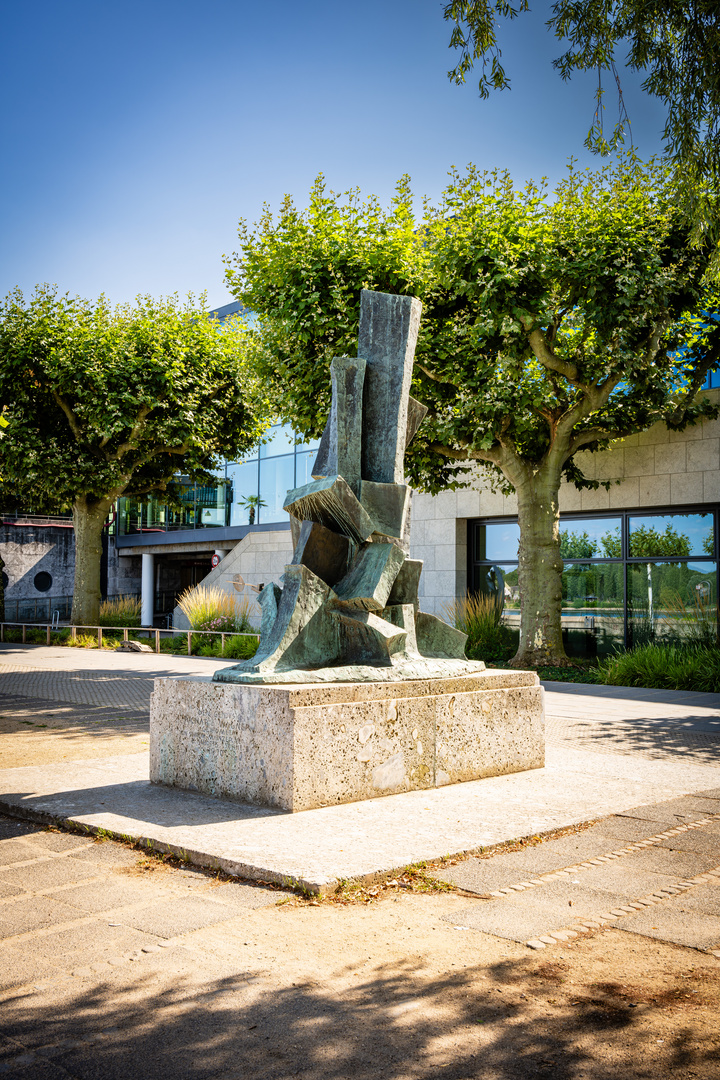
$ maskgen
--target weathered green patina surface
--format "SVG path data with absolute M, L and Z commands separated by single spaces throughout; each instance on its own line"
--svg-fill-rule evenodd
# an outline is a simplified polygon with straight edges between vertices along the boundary
M 331 365 L 332 407 L 313 470 L 313 482 L 288 492 L 284 506 L 293 520 L 294 556 L 284 575 L 282 592 L 272 583 L 261 592 L 262 621 L 260 645 L 254 659 L 214 673 L 215 682 L 358 682 L 451 677 L 483 670 L 485 664 L 465 659 L 465 636 L 435 616 L 419 612 L 418 591 L 422 562 L 409 559 L 410 488 L 404 483 L 404 450 L 424 419 L 425 407 L 408 397 L 422 305 L 416 298 L 362 291 L 358 358 L 337 357 Z

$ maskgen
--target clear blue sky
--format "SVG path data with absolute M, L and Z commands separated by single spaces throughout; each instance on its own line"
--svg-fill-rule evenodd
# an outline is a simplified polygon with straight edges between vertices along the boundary
M 29 293 L 36 282 L 56 282 L 61 290 L 92 297 L 104 292 L 116 302 L 144 293 L 207 291 L 211 306 L 228 302 L 221 255 L 234 250 L 238 218 L 256 219 L 265 200 L 275 208 L 286 191 L 302 206 L 315 175 L 322 170 L 336 191 L 357 185 L 386 199 L 400 174 L 410 173 L 415 193 L 438 197 L 451 165 L 508 168 L 517 180 L 561 177 L 569 154 L 592 162 L 582 144 L 593 114 L 593 76 L 581 76 L 564 85 L 549 64 L 561 49 L 544 27 L 549 2 L 517 20 L 505 33 L 504 55 L 513 88 L 482 102 L 473 83 L 458 89 L 446 77 L 454 59 L 440 0 L 367 0 L 363 3 L 285 0 L 262 4 L 225 0 L 122 0 L 40 0 L 33 4 L 5 5 L 0 51 L 3 165 L 0 171 L 0 295 L 17 285 Z M 627 77 L 625 90 L 637 149 L 645 157 L 660 149 L 661 109 L 638 92 L 639 79 Z M 610 127 L 615 117 L 615 102 L 607 93 Z

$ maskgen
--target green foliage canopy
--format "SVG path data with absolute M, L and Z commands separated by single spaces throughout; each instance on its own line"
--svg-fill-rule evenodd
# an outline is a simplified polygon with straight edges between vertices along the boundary
M 603 154 L 619 147 L 630 128 L 630 119 L 624 105 L 619 67 L 623 65 L 645 74 L 641 89 L 661 101 L 667 111 L 664 133 L 666 151 L 682 179 L 696 225 L 696 236 L 708 233 L 717 240 L 716 206 L 703 196 L 703 183 L 716 188 L 720 177 L 720 47 L 720 3 L 716 0 L 624 0 L 609 5 L 605 0 L 558 0 L 550 5 L 547 26 L 567 48 L 553 63 L 565 81 L 576 71 L 598 71 L 596 110 L 585 145 Z M 457 64 L 448 74 L 455 83 L 463 83 L 477 63 L 480 71 L 478 86 L 481 97 L 487 98 L 492 89 L 504 90 L 511 84 L 503 65 L 499 31 L 503 20 L 510 21 L 531 8 L 528 0 L 520 0 L 514 6 L 505 0 L 451 0 L 444 8 L 444 18 L 453 24 L 450 47 L 460 50 Z M 605 133 L 603 72 L 608 73 L 618 92 L 618 120 L 610 136 Z
M 76 539 L 75 621 L 96 621 L 99 585 L 98 536 L 110 506 L 118 497 L 171 489 L 173 476 L 181 470 L 198 480 L 206 477 L 221 455 L 237 456 L 253 446 L 262 431 L 263 401 L 246 367 L 243 328 L 234 333 L 223 331 L 203 307 L 190 300 L 138 298 L 135 304 L 114 307 L 103 297 L 94 302 L 60 295 L 54 287 L 41 286 L 27 303 L 19 290 L 11 293 L 0 304 L 0 395 L 13 436 L 0 441 L 0 471 L 4 485 L 21 505 L 35 510 L 73 508 Z
M 433 493 L 471 483 L 471 470 L 484 467 L 503 491 L 517 491 L 520 528 L 520 584 L 524 610 L 550 611 L 560 641 L 560 583 L 547 584 L 562 568 L 557 530 L 559 485 L 563 477 L 581 487 L 599 487 L 583 474 L 577 455 L 663 421 L 676 429 L 717 413 L 716 406 L 697 394 L 709 370 L 720 360 L 720 324 L 704 317 L 714 294 L 703 282 L 709 256 L 693 244 L 672 183 L 662 166 L 628 156 L 615 166 L 581 174 L 571 168 L 554 193 L 531 183 L 518 190 L 506 174 L 454 170 L 437 207 L 425 201 L 421 215 L 415 215 L 408 179 L 403 178 L 388 209 L 354 191 L 342 196 L 328 191 L 319 177 L 304 213 L 286 197 L 276 221 L 268 209 L 254 228 L 241 221 L 239 253 L 228 260 L 227 280 L 234 295 L 259 316 L 256 337 L 258 362 L 283 417 L 305 436 L 319 436 L 329 410 L 328 367 L 333 356 L 356 353 L 361 288 L 418 296 L 424 302 L 412 392 L 430 411 L 406 457 L 406 470 L 414 487 Z M 549 594 L 527 605 L 529 591 L 544 584 Z
M 218 324 L 190 300 L 139 298 L 135 305 L 113 306 L 103 297 L 93 302 L 59 295 L 55 289 L 43 285 L 27 303 L 18 290 L 0 302 L 0 400 L 7 401 L 6 414 L 14 435 L 0 444 L 3 479 L 20 499 L 35 507 L 71 508 L 78 495 L 99 499 L 118 494 L 137 495 L 167 487 L 179 469 L 202 480 L 222 453 L 242 453 L 251 446 L 262 429 L 249 393 L 250 381 L 244 370 L 242 333 L 218 332 Z

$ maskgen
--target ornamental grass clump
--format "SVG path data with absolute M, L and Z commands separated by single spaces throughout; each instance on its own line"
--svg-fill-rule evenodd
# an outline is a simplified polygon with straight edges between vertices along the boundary
M 247 600 L 237 601 L 235 597 L 216 586 L 208 586 L 198 585 L 185 591 L 178 599 L 178 606 L 186 617 L 192 630 L 203 630 L 217 633 L 242 632 L 250 632 L 252 628 L 249 619 L 249 605 Z
M 639 646 L 602 661 L 599 666 L 600 681 L 607 685 L 629 686 L 656 689 L 687 690 L 709 693 L 720 693 L 720 650 L 717 646 L 658 644 L 651 643 Z
M 130 595 L 121 595 L 102 602 L 99 611 L 99 625 L 103 627 L 130 627 L 141 626 L 141 598 Z
M 512 635 L 502 623 L 502 605 L 496 596 L 477 594 L 454 600 L 443 608 L 443 616 L 459 630 L 467 635 L 466 654 L 470 659 L 497 661 L 503 661 L 509 659 L 513 651 Z

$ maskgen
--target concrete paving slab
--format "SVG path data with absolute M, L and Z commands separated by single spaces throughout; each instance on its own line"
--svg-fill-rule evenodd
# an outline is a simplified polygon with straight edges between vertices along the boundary
M 691 912 L 680 909 L 676 904 L 658 905 L 658 906 L 619 920 L 613 925 L 619 929 L 664 941 L 697 949 L 708 950 L 720 946 L 720 917 L 695 911 Z
M 97 876 L 98 870 L 94 865 L 74 860 L 70 857 L 51 860 L 45 860 L 26 866 L 0 870 L 0 881 L 29 890 L 43 889 L 75 882 L 78 878 Z
M 646 819 L 656 819 L 662 823 L 671 820 L 676 823 L 688 820 L 694 820 L 706 814 L 715 814 L 719 812 L 716 800 L 707 799 L 695 795 L 634 808 L 633 811 L 624 811 L 620 816 L 638 817 Z M 659 829 L 655 831 L 663 831 Z
M 3 904 L 0 908 L 0 938 L 4 939 L 44 927 L 56 925 L 62 922 L 71 921 L 77 917 L 77 912 L 70 906 L 59 900 L 49 897 L 35 897 L 31 905 L 21 901 Z
M 716 884 L 704 884 L 687 891 L 677 901 L 678 908 L 687 912 L 699 912 L 716 917 L 720 919 L 720 881 Z
M 64 888 L 58 895 L 64 904 L 78 912 L 89 914 L 104 912 L 128 905 L 140 903 L 146 897 L 155 897 L 159 894 L 171 895 L 173 891 L 171 886 L 164 887 L 156 881 L 148 882 L 134 876 L 124 881 L 110 880 L 106 879 L 86 885 L 80 885 L 73 888 Z
M 38 846 L 49 852 L 57 853 L 71 851 L 81 851 L 88 847 L 88 839 L 82 835 L 48 831 L 35 831 L 30 838 L 33 846 Z
M 19 862 L 32 860 L 37 857 L 37 851 L 29 843 L 24 843 L 20 840 L 8 840 L 0 846 L 0 867 Z
M 718 787 L 696 792 L 697 797 L 700 797 L 708 799 L 712 799 L 716 801 L 720 801 L 720 787 Z
M 647 871 L 627 863 L 624 858 L 618 862 L 583 870 L 581 877 L 583 886 L 625 895 L 633 899 L 656 892 L 660 889 L 674 886 L 678 879 L 667 874 Z
M 623 845 L 622 841 L 604 831 L 604 820 L 598 826 L 585 830 L 580 834 L 576 834 L 550 839 L 546 842 L 548 850 L 563 856 L 565 862 L 565 866 L 609 853 L 614 849 Z
M 571 926 L 577 918 L 590 917 L 629 901 L 629 896 L 585 888 L 581 885 L 562 884 L 554 883 L 498 900 L 486 901 L 443 917 L 446 922 L 520 942 Z
M 2 954 L 3 962 L 0 968 L 0 991 L 20 985 L 30 984 L 51 974 L 55 966 L 48 961 L 40 952 L 36 951 L 31 955 L 23 945 L 4 945 Z
M 25 891 L 19 887 L 2 881 L 0 879 L 0 899 L 7 897 L 22 895 Z
M 274 889 L 265 888 L 258 886 L 245 885 L 238 882 L 226 882 L 225 884 L 214 887 L 211 892 L 211 898 L 233 907 L 248 909 L 256 909 L 273 906 L 285 898 L 285 894 Z
M 0 840 L 19 838 L 35 834 L 39 831 L 36 826 L 29 823 L 7 818 L 3 818 L 0 822 Z
M 680 822 L 672 819 L 666 821 L 650 819 L 639 815 L 629 816 L 614 815 L 603 820 L 593 831 L 599 840 L 603 837 L 612 841 L 610 849 L 623 846 L 627 843 L 647 838 L 677 826 Z
M 72 857 L 86 863 L 93 863 L 100 869 L 107 867 L 122 867 L 131 868 L 137 866 L 139 857 L 136 849 L 123 847 L 115 843 L 91 842 L 84 848 L 79 850 Z
M 619 888 L 615 891 L 586 885 L 584 873 L 579 873 L 577 877 L 551 881 L 541 886 L 519 893 L 514 893 L 504 899 L 491 901 L 488 906 L 507 906 L 523 908 L 540 904 L 559 909 L 565 921 L 563 925 L 570 925 L 576 917 L 591 917 L 620 904 L 626 904 L 637 896 L 632 885 L 625 889 Z
M 550 851 L 547 844 L 537 846 L 506 854 L 499 854 L 490 859 L 470 859 L 455 867 L 450 867 L 435 875 L 438 879 L 449 882 L 469 891 L 483 894 L 506 887 L 535 876 L 563 868 L 569 864 L 566 856 Z
M 720 842 L 717 834 L 711 833 L 704 828 L 682 833 L 659 842 L 658 847 L 713 856 L 717 858 L 716 865 L 720 862 Z
M 189 857 L 195 864 L 219 867 L 237 876 L 300 885 L 315 891 L 335 888 L 339 880 L 366 879 L 420 861 L 475 850 L 517 838 L 529 837 L 633 808 L 664 796 L 670 799 L 707 786 L 719 775 L 717 769 L 675 757 L 651 762 L 635 755 L 608 754 L 550 746 L 545 769 L 292 814 L 223 801 L 149 784 L 146 753 L 0 771 L 0 807 L 10 813 L 36 816 L 39 820 L 77 823 L 92 830 L 101 829 Z M 567 854 L 569 863 L 587 857 L 587 845 L 568 837 L 553 844 L 553 852 Z M 598 854 L 615 846 L 590 833 Z
M 140 950 L 144 945 L 156 944 L 158 940 L 156 936 L 144 933 L 128 925 L 110 925 L 104 920 L 91 918 L 81 925 L 24 940 L 15 947 L 21 946 L 30 962 L 39 957 L 43 957 L 47 965 L 77 968 L 129 952 Z M 17 985 L 19 981 L 15 978 L 9 985 Z M 3 959 L 8 954 L 3 950 Z
M 118 920 L 125 925 L 163 939 L 169 939 L 179 935 L 231 920 L 238 916 L 236 906 L 215 902 L 214 897 L 206 893 L 201 898 L 189 896 L 154 902 L 146 907 L 118 916 Z
M 629 853 L 621 858 L 624 866 L 636 867 L 641 870 L 669 875 L 676 880 L 688 879 L 715 867 L 720 861 L 717 856 L 696 854 L 692 852 L 684 852 L 664 847 L 653 846 Z

